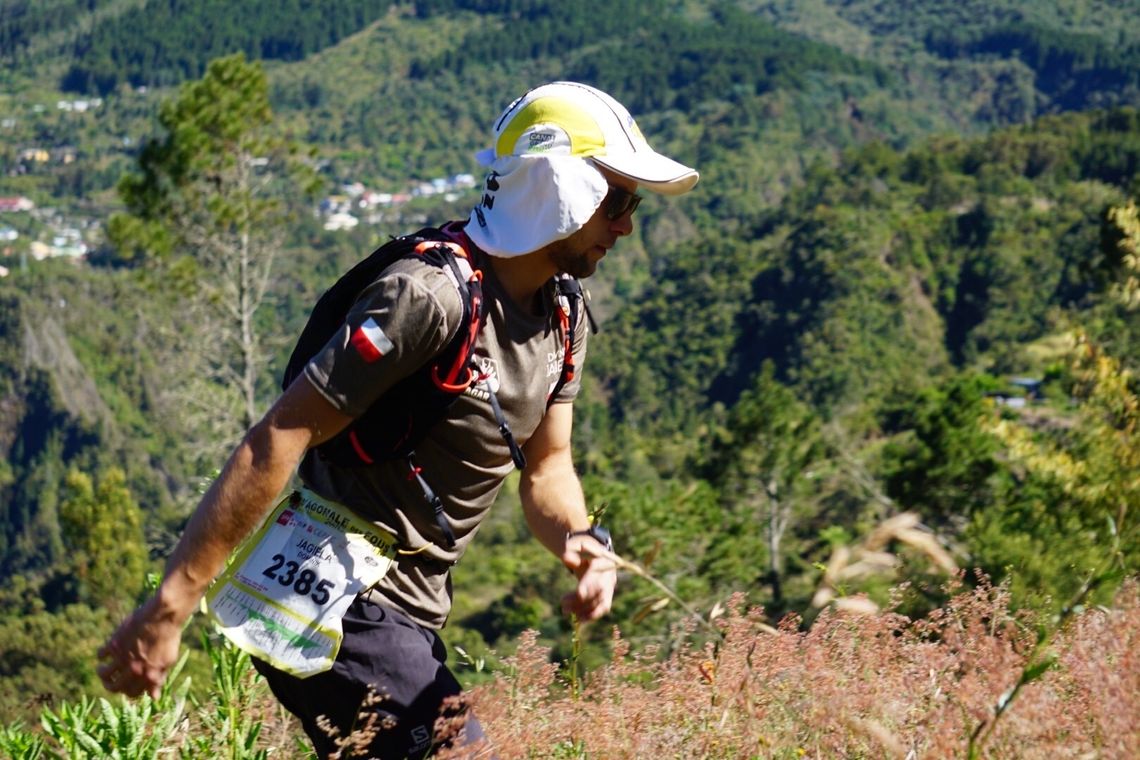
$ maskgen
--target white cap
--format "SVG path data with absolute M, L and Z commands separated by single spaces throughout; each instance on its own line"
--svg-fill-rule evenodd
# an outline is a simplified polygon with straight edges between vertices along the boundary
M 698 171 L 654 151 L 649 145 L 627 109 L 606 93 L 587 85 L 573 82 L 554 82 L 532 89 L 509 106 L 496 123 L 493 133 L 494 145 L 476 155 L 481 164 L 489 167 L 496 159 L 508 156 L 561 155 L 589 158 L 620 175 L 630 178 L 649 190 L 669 195 L 678 195 L 688 191 L 698 182 Z
M 689 190 L 698 182 L 698 172 L 652 150 L 627 110 L 609 95 L 585 84 L 557 81 L 533 89 L 512 103 L 497 121 L 493 132 L 494 146 L 477 154 L 478 161 L 491 169 L 485 181 L 483 199 L 472 211 L 466 231 L 476 245 L 494 256 L 509 257 L 530 253 L 553 241 L 563 239 L 584 226 L 604 199 L 609 185 L 595 164 L 633 180 L 648 190 L 676 196 Z

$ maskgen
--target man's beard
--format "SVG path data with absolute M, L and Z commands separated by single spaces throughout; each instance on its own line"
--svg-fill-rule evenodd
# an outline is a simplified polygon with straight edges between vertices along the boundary
M 580 279 L 591 276 L 596 269 L 598 262 L 589 255 L 589 250 L 583 251 L 574 251 L 570 245 L 560 245 L 554 247 L 550 252 L 550 259 L 559 271 L 570 275 L 575 278 Z

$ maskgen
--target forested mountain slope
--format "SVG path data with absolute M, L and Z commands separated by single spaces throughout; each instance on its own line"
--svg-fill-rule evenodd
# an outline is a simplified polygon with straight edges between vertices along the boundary
M 593 339 L 574 435 L 591 507 L 604 508 L 621 552 L 645 560 L 686 599 L 706 607 L 740 589 L 772 612 L 806 611 L 830 552 L 896 511 L 916 510 L 961 564 L 1014 575 L 1021 603 L 1049 606 L 1073 588 L 1075 563 L 1094 564 L 1101 547 L 1104 505 L 1011 459 L 984 423 L 1015 377 L 1038 381 L 1044 400 L 1026 412 L 1046 440 L 1082 441 L 1081 378 L 1060 347 L 1074 326 L 1130 366 L 1137 355 L 1136 316 L 1111 296 L 1122 266 L 1108 212 L 1132 196 L 1140 160 L 1140 38 L 1128 7 L 1094 2 L 918 2 L 901 9 L 879 2 L 552 2 L 548 0 L 341 1 L 325 4 L 54 0 L 44 3 L 0 0 L 0 197 L 26 196 L 36 213 L 0 210 L 0 228 L 11 228 L 0 289 L 0 566 L 5 605 L 66 631 L 65 604 L 119 609 L 141 583 L 91 584 L 89 535 L 162 557 L 229 440 L 198 419 L 202 400 L 230 404 L 220 384 L 183 387 L 211 358 L 191 352 L 192 293 L 209 280 L 211 263 L 189 244 L 163 248 L 141 223 L 129 237 L 107 221 L 125 210 L 141 214 L 114 186 L 168 138 L 157 120 L 195 115 L 161 108 L 203 77 L 212 58 L 237 51 L 259 62 L 267 78 L 242 80 L 273 107 L 268 126 L 324 184 L 309 198 L 282 173 L 287 212 L 271 225 L 276 255 L 266 303 L 254 319 L 266 357 L 255 385 L 262 409 L 272 398 L 284 356 L 316 295 L 361 254 L 422 220 L 462 216 L 473 197 L 420 196 L 348 231 L 325 229 L 319 205 L 352 185 L 400 193 L 430 179 L 479 171 L 471 156 L 505 102 L 536 82 L 565 76 L 597 84 L 628 104 L 655 145 L 702 170 L 697 191 L 678 200 L 650 196 L 638 212 L 638 231 L 608 258 L 590 287 L 604 330 Z M 509 489 L 473 551 L 457 570 L 458 601 L 448 640 L 476 654 L 532 625 L 567 649 L 570 635 L 549 608 L 561 574 L 526 537 Z M 614 615 L 635 641 L 665 637 L 673 610 L 645 617 L 646 589 L 629 582 Z M 72 221 L 92 247 L 84 263 L 34 259 L 31 244 Z M 924 610 L 939 599 L 941 576 L 913 555 L 900 576 L 915 580 L 908 609 Z M 93 495 L 145 516 L 139 534 L 111 534 L 109 513 L 86 509 Z M 40 660 L 23 648 L 0 662 L 17 693 Z M 93 688 L 91 669 L 70 662 L 80 686 Z M 15 696 L 2 707 L 13 715 L 25 707 Z M 886 581 L 865 585 L 882 597 Z

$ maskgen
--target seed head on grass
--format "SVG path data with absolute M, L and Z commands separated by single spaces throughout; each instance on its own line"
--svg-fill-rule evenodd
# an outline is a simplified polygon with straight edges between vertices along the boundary
M 336 751 L 330 754 L 329 760 L 342 760 L 347 757 L 366 757 L 373 742 L 381 731 L 390 731 L 395 727 L 396 721 L 392 716 L 383 714 L 375 708 L 386 699 L 386 695 L 382 695 L 371 685 L 357 712 L 351 732 L 342 738 L 340 729 L 332 724 L 325 716 L 318 716 L 317 725 L 334 743 L 337 747 Z

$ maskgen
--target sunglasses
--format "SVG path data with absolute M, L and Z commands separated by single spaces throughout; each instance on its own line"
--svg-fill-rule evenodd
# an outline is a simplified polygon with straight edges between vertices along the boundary
M 642 200 L 641 196 L 616 186 L 611 185 L 607 194 L 602 202 L 603 213 L 609 220 L 614 221 L 628 214 L 632 214 L 637 208 Z

